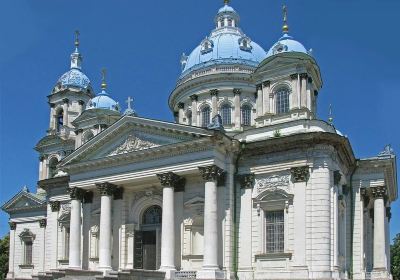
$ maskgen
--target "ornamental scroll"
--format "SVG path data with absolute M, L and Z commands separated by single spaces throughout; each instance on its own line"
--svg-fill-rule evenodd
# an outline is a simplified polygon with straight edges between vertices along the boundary
M 127 153 L 137 151 L 159 146 L 160 145 L 147 141 L 143 140 L 134 135 L 130 134 L 124 142 L 108 155 L 109 156 L 113 156 L 115 155 Z
M 288 193 L 290 192 L 290 175 L 274 175 L 269 177 L 255 180 L 255 188 L 253 194 L 254 199 L 256 197 L 260 194 L 266 191 L 273 192 L 277 190 L 283 190 Z

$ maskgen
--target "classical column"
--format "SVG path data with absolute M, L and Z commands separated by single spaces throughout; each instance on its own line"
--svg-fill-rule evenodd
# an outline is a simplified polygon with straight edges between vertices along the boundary
M 375 187 L 371 188 L 371 192 L 373 196 L 374 200 L 374 224 L 373 257 L 373 270 L 378 272 L 379 271 L 387 272 L 385 248 L 386 244 L 385 240 L 386 236 L 385 229 L 385 218 L 386 212 L 384 198 L 386 194 L 386 188 L 383 186 L 379 187 Z
M 198 167 L 205 183 L 205 193 L 204 216 L 204 252 L 202 272 L 197 277 L 201 279 L 214 279 L 219 278 L 218 273 L 219 269 L 218 260 L 218 216 L 217 193 L 217 181 L 224 175 L 224 171 L 216 165 L 210 165 L 212 166 Z
M 83 200 L 83 211 L 82 232 L 82 268 L 84 269 L 88 269 L 89 267 L 90 245 L 89 246 L 90 233 L 91 219 L 91 215 L 93 196 L 93 192 L 91 191 L 87 191 L 84 193 Z
M 51 109 L 50 110 L 50 119 L 49 128 L 51 129 L 55 129 L 55 104 L 53 103 L 49 103 Z
M 9 268 L 7 276 L 7 279 L 10 279 L 14 278 L 14 272 L 15 252 L 15 234 L 17 225 L 15 222 L 11 222 L 10 220 L 9 224 L 10 228 L 9 239 Z
M 69 268 L 81 269 L 81 201 L 83 197 L 83 190 L 77 187 L 69 189 L 71 201 L 70 226 L 70 238 L 69 259 Z
M 299 106 L 298 101 L 299 103 L 298 97 L 297 99 L 298 93 L 295 89 L 297 89 L 297 80 L 298 74 L 294 74 L 290 75 L 291 80 L 291 84 L 292 92 L 291 91 L 292 96 L 291 101 L 290 108 L 298 108 Z
M 241 111 L 240 104 L 240 99 L 241 89 L 235 88 L 234 90 L 233 88 L 234 98 L 234 118 L 235 128 L 238 129 L 240 128 L 241 124 L 241 114 L 240 109 Z
M 192 126 L 197 126 L 199 125 L 197 119 L 198 114 L 197 109 L 197 104 L 198 96 L 194 94 L 190 96 L 192 103 L 192 109 L 191 107 L 192 113 Z
M 251 244 L 252 228 L 252 191 L 254 184 L 254 174 L 251 173 L 238 176 L 241 191 L 240 194 L 240 206 L 239 210 L 240 215 L 239 228 L 239 238 L 240 254 L 239 269 L 242 271 L 252 271 L 252 248 L 248 245 Z
M 178 104 L 178 110 L 179 108 L 178 115 L 178 122 L 182 124 L 183 123 L 184 113 L 184 103 L 180 102 Z
M 116 186 L 107 182 L 99 184 L 96 185 L 100 193 L 101 197 L 100 227 L 99 248 L 99 264 L 98 268 L 101 270 L 111 270 L 111 239 L 112 221 L 111 217 L 113 194 L 116 188 Z
M 212 106 L 212 118 L 216 116 L 218 113 L 218 103 L 217 105 L 218 97 L 218 89 L 214 89 L 210 90 L 210 91 Z
M 307 95 L 306 97 L 307 77 L 308 77 L 307 73 L 302 73 L 301 75 L 300 73 L 301 83 L 301 95 L 300 102 L 301 100 L 300 107 L 302 108 L 307 107 Z
M 78 102 L 79 108 L 79 114 L 83 114 L 82 113 L 84 110 L 84 101 L 83 100 L 79 100 Z
M 63 124 L 64 126 L 68 126 L 68 111 L 69 103 L 69 99 L 65 98 L 63 100 L 64 104 L 63 105 Z
M 160 270 L 167 271 L 166 278 L 171 278 L 171 272 L 176 270 L 175 263 L 175 232 L 174 209 L 174 188 L 178 188 L 185 184 L 185 179 L 179 176 L 172 172 L 166 172 L 168 173 L 156 174 L 163 188 L 163 195 L 162 218 L 162 225 L 161 248 L 161 263 Z
M 263 98 L 263 115 L 265 115 L 267 113 L 271 113 L 269 97 L 270 93 L 270 81 L 266 81 L 262 83 L 263 87 L 263 90 L 262 88 L 263 95 L 262 100 Z
M 256 85 L 256 107 L 257 117 L 261 117 L 263 114 L 263 100 L 262 89 L 262 85 L 261 83 Z

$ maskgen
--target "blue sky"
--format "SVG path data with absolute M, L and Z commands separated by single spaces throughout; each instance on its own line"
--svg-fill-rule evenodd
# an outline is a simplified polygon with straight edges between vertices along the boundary
M 83 68 L 97 92 L 100 87 L 100 69 L 105 66 L 108 71 L 108 92 L 125 107 L 126 96 L 134 96 L 134 108 L 143 117 L 172 120 L 172 115 L 167 106 L 167 99 L 180 72 L 179 60 L 182 52 L 188 53 L 213 29 L 213 18 L 223 1 L 214 0 L 132 1 L 128 0 L 112 1 L 45 0 L 39 1 L 22 0 L 18 1 L 7 0 L 0 2 L 0 204 L 4 203 L 25 185 L 34 191 L 38 176 L 38 154 L 32 149 L 38 140 L 44 136 L 49 123 L 49 109 L 46 98 L 59 76 L 69 69 L 69 56 L 73 49 L 73 31 L 79 28 L 81 35 L 81 51 L 84 57 Z M 400 101 L 398 64 L 400 65 L 398 26 L 399 26 L 400 1 L 356 0 L 323 1 L 317 0 L 299 1 L 288 0 L 290 34 L 311 49 L 321 68 L 324 85 L 319 95 L 318 110 L 319 118 L 326 119 L 330 102 L 332 103 L 336 127 L 350 138 L 356 156 L 360 158 L 378 155 L 385 145 L 391 143 L 396 152 L 400 152 L 400 136 L 398 108 Z M 250 0 L 234 0 L 231 4 L 241 15 L 240 26 L 247 35 L 267 50 L 281 35 L 281 1 Z M 391 236 L 400 231 L 400 202 L 395 202 L 392 208 Z M 0 211 L 0 237 L 8 231 L 7 215 Z

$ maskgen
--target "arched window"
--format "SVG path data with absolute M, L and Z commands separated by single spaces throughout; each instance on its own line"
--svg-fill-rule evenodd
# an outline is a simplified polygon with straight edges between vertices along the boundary
M 56 174 L 56 167 L 58 163 L 58 159 L 54 157 L 51 159 L 50 159 L 48 167 L 49 169 L 48 178 L 53 178 Z
M 57 132 L 59 132 L 61 128 L 64 124 L 63 117 L 63 110 L 59 110 L 57 114 L 56 115 L 56 128 Z
M 202 127 L 207 127 L 210 123 L 210 111 L 211 111 L 209 106 L 205 106 L 201 111 L 201 115 Z
M 228 19 L 228 26 L 230 26 L 231 28 L 232 24 L 232 19 Z
M 225 125 L 231 125 L 231 115 L 232 109 L 230 105 L 228 104 L 223 104 L 221 108 L 221 112 L 222 124 Z
M 277 114 L 286 113 L 289 111 L 289 93 L 288 89 L 284 88 L 280 88 L 276 93 L 276 112 Z
M 250 126 L 251 124 L 251 106 L 247 105 L 243 105 L 241 108 L 241 112 L 242 124 L 245 126 Z
M 30 230 L 25 228 L 20 234 L 19 236 L 23 244 L 23 265 L 32 265 L 33 253 L 33 242 L 35 238 L 35 236 Z
M 148 225 L 157 224 L 161 224 L 162 218 L 162 210 L 160 206 L 155 205 L 148 208 L 144 213 L 142 219 L 142 223 Z

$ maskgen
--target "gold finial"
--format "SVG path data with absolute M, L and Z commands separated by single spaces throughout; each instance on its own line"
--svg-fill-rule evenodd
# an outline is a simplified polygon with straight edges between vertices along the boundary
M 106 73 L 106 69 L 104 68 L 102 68 L 102 81 L 101 86 L 102 90 L 105 90 L 107 86 L 105 79 Z
M 289 31 L 289 27 L 287 23 L 287 9 L 286 5 L 283 5 L 283 9 L 282 7 L 283 13 L 283 25 L 282 29 L 283 33 L 288 33 Z
M 231 0 L 224 0 L 224 5 L 228 5 L 230 1 Z
M 76 30 L 75 33 L 75 42 L 74 42 L 76 49 L 78 47 L 80 42 L 79 41 L 79 34 L 80 36 L 79 30 Z
M 334 121 L 332 111 L 332 104 L 330 104 L 329 107 L 329 114 L 328 121 L 332 126 L 333 123 L 333 119 Z

